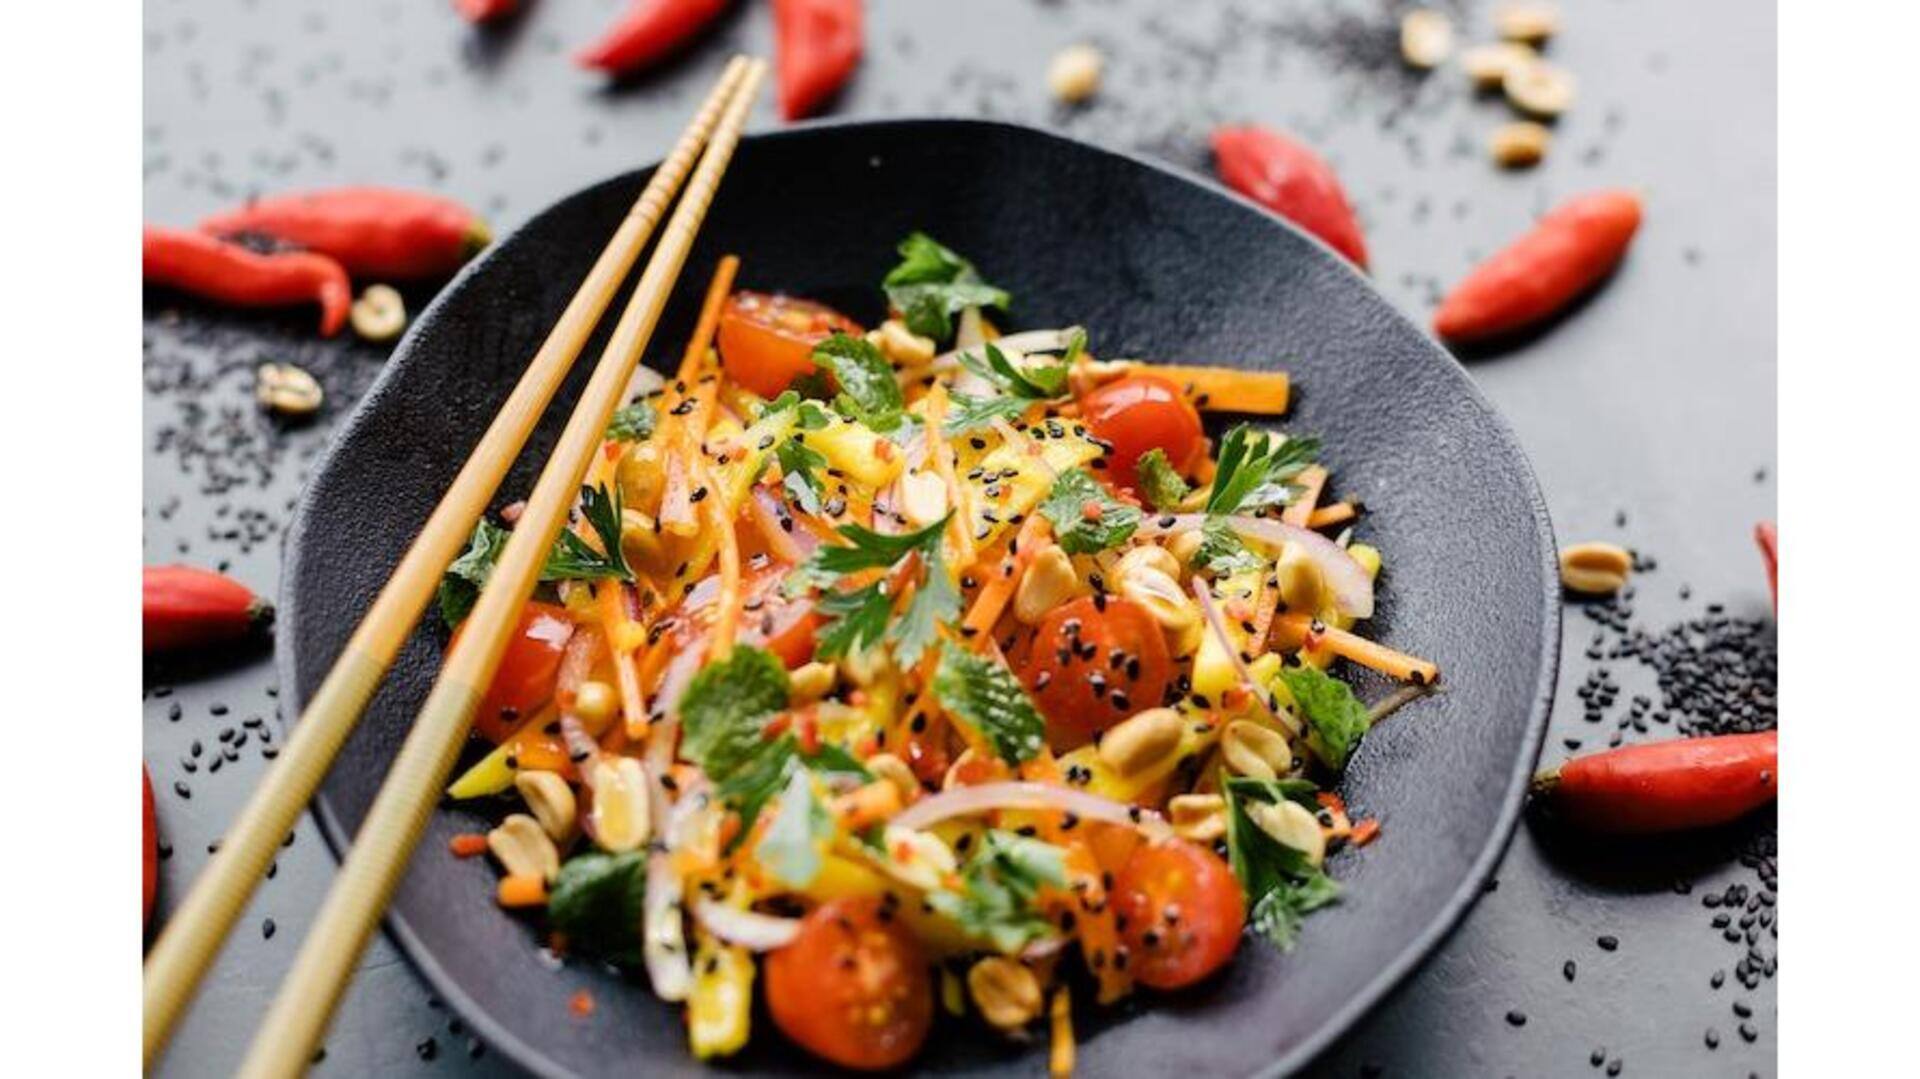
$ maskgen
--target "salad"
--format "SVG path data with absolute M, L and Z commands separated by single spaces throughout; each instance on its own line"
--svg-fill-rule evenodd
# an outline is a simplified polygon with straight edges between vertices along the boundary
M 498 903 L 524 913 L 554 951 L 642 972 L 660 998 L 684 1005 L 692 1053 L 723 1058 L 748 1042 L 756 991 L 783 1036 L 836 1066 L 878 1070 L 912 1060 L 938 1014 L 1019 1037 L 1045 1032 L 1055 1073 L 1072 1070 L 1074 994 L 1098 1004 L 1199 983 L 1230 962 L 1249 935 L 1289 948 L 1307 915 L 1340 895 L 1324 864 L 1330 848 L 1370 841 L 1378 822 L 1352 819 L 1331 789 L 1373 721 L 1439 677 L 1435 665 L 1364 638 L 1382 553 L 1352 537 L 1361 506 L 1332 499 L 1318 441 L 1241 422 L 1210 439 L 1201 414 L 1276 417 L 1288 408 L 1286 374 L 1098 359 L 1080 327 L 1000 332 L 1011 298 L 963 256 L 916 232 L 881 285 L 889 316 L 871 332 L 820 302 L 732 288 L 738 260 L 724 259 L 677 373 L 637 372 L 473 725 L 491 749 L 452 783 L 453 799 L 509 799 L 515 807 L 490 833 L 456 838 L 453 853 L 499 862 Z M 513 526 L 512 506 L 481 524 L 441 585 L 440 612 L 456 634 Z M 1407 684 L 1370 709 L 1337 674 L 1340 659 Z

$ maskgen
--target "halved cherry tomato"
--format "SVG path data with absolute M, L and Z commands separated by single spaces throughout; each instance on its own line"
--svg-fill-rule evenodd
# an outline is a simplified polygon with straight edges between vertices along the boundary
M 150 923 L 157 887 L 158 861 L 156 812 L 149 774 L 143 763 L 143 799 L 142 822 L 143 866 L 143 927 Z
M 1114 886 L 1116 909 L 1123 922 L 1122 936 L 1131 953 L 1130 967 L 1138 982 L 1157 989 L 1177 989 L 1199 982 L 1227 963 L 1237 950 L 1245 919 L 1244 898 L 1230 867 L 1218 856 L 1191 841 L 1176 839 L 1135 848 Z
M 1132 374 L 1100 387 L 1081 398 L 1082 412 L 1094 434 L 1114 446 L 1108 459 L 1108 477 L 1117 485 L 1131 489 L 1137 485 L 1136 465 L 1139 458 L 1153 448 L 1161 449 L 1175 468 L 1186 469 L 1203 447 L 1203 433 L 1198 413 L 1172 380 L 1153 374 Z
M 1121 597 L 1082 597 L 1054 610 L 1040 623 L 1021 668 L 1022 677 L 1049 723 L 1049 742 L 1059 749 L 1073 748 L 1141 710 L 1160 706 L 1172 677 L 1172 666 L 1161 627 L 1143 605 Z
M 788 598 L 781 587 L 786 568 L 775 563 L 748 574 L 743 587 L 743 609 L 739 624 L 739 640 L 775 654 L 791 670 L 813 659 L 816 629 L 821 620 L 810 598 Z M 660 622 L 671 627 L 660 645 L 672 653 L 680 653 L 703 639 L 716 617 L 713 607 L 719 595 L 720 580 L 717 574 L 702 579 Z
M 552 697 L 563 653 L 575 627 L 566 609 L 540 602 L 529 602 L 523 611 L 487 693 L 474 714 L 473 729 L 495 745 L 508 737 L 521 721 Z M 456 642 L 464 625 L 453 634 Z
M 901 1066 L 918 1052 L 932 1023 L 933 997 L 928 961 L 919 942 L 878 897 L 863 897 L 830 901 L 805 916 L 795 941 L 769 954 L 766 964 L 766 996 L 774 1022 L 789 1039 L 830 1063 L 849 1069 L 880 1070 Z
M 785 391 L 794 379 L 815 372 L 816 366 L 810 358 L 813 347 L 836 331 L 858 336 L 864 332 L 859 325 L 825 304 L 784 296 L 741 291 L 729 296 L 718 327 L 718 350 L 727 375 L 752 392 L 769 399 Z

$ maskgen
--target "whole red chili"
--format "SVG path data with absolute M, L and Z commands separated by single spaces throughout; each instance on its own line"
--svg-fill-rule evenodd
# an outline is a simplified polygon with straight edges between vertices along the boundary
M 863 12 L 860 0 L 774 0 L 775 44 L 779 104 L 783 118 L 793 121 L 812 114 L 846 83 L 860 59 L 863 45 Z
M 1211 138 L 1220 178 L 1230 187 L 1309 232 L 1364 270 L 1368 265 L 1364 238 L 1340 181 L 1329 165 L 1310 148 L 1273 130 L 1256 125 L 1218 127 Z
M 1777 614 L 1777 572 L 1778 568 L 1777 529 L 1773 521 L 1762 521 L 1755 526 L 1755 537 L 1764 561 L 1774 608 Z
M 622 74 L 646 68 L 679 49 L 715 21 L 728 5 L 728 0 L 632 0 L 627 9 L 599 40 L 576 55 L 575 61 L 582 66 Z
M 352 301 L 350 280 L 344 268 L 334 258 L 311 252 L 287 252 L 263 254 L 206 234 L 146 226 L 143 233 L 143 280 L 224 303 L 250 307 L 316 302 L 322 307 L 321 334 L 331 336 L 344 324 Z
M 1544 216 L 1531 231 L 1478 266 L 1448 294 L 1433 318 L 1434 333 L 1455 342 L 1482 340 L 1511 333 L 1547 319 L 1603 279 L 1623 257 L 1642 219 L 1639 197 L 1628 190 L 1606 190 L 1575 197 Z
M 201 230 L 219 236 L 255 233 L 334 258 L 352 275 L 389 280 L 447 277 L 492 240 L 488 225 L 460 203 L 442 196 L 391 188 L 355 186 L 292 194 L 257 200 L 241 208 L 202 221 Z
M 272 606 L 237 581 L 212 571 L 181 565 L 144 567 L 143 575 L 143 651 L 149 653 L 200 647 L 240 639 L 272 619 Z
M 454 0 L 454 7 L 461 16 L 473 23 L 482 24 L 514 14 L 519 9 L 519 0 Z
M 142 787 L 142 847 L 143 928 L 149 924 L 157 891 L 158 873 L 157 826 L 155 806 L 149 775 L 143 763 Z
M 1724 735 L 1631 746 L 1578 758 L 1536 777 L 1533 789 L 1569 821 L 1592 831 L 1619 834 L 1643 834 L 1712 826 L 1731 821 L 1776 799 L 1778 783 L 1777 731 Z

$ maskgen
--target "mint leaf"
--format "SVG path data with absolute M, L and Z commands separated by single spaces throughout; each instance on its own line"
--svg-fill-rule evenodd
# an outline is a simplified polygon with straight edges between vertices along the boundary
M 651 437 L 657 427 L 657 414 L 651 403 L 640 401 L 618 409 L 613 415 L 605 434 L 606 439 L 624 441 L 643 441 Z
M 1224 519 L 1210 517 L 1202 524 L 1202 541 L 1194 556 L 1194 564 L 1216 576 L 1226 576 L 1261 569 L 1266 562 L 1246 544 Z
M 711 779 L 722 784 L 736 770 L 751 760 L 762 743 L 764 720 L 787 707 L 791 695 L 785 666 L 768 652 L 745 645 L 735 647 L 726 659 L 702 668 L 691 681 L 679 704 L 683 728 L 680 756 L 701 765 Z
M 833 836 L 833 821 L 815 796 L 811 778 L 805 769 L 795 767 L 781 795 L 779 809 L 754 849 L 754 856 L 774 879 L 794 889 L 805 889 L 818 878 L 822 864 L 822 845 Z
M 963 869 L 961 891 L 943 890 L 928 893 L 926 900 L 933 910 L 957 924 L 969 936 L 987 941 L 1002 954 L 1012 954 L 1036 939 L 1051 935 L 1056 929 L 1035 904 L 1042 886 L 1066 887 L 1065 852 L 1059 847 L 998 829 L 985 832 L 978 847 Z
M 865 339 L 836 332 L 814 346 L 811 356 L 815 363 L 832 373 L 840 391 L 835 400 L 836 407 L 846 415 L 877 431 L 891 430 L 899 425 L 904 415 L 904 398 L 892 368 L 875 345 Z
M 482 516 L 477 524 L 466 551 L 447 567 L 439 588 L 438 602 L 441 615 L 449 628 L 456 626 L 468 615 L 512 533 Z
M 547 918 L 552 928 L 566 936 L 569 952 L 599 956 L 624 965 L 637 965 L 643 961 L 641 931 L 645 893 L 646 851 L 611 854 L 596 851 L 577 854 L 562 865 L 547 900 Z
M 596 551 L 570 528 L 563 528 L 557 537 L 542 572 L 542 580 L 612 579 L 629 582 L 635 578 L 626 561 L 621 542 L 621 509 L 618 490 L 603 484 L 596 487 L 581 487 L 581 514 L 601 541 L 602 550 Z
M 1123 543 L 1137 530 L 1142 515 L 1138 508 L 1114 498 L 1104 486 L 1083 469 L 1076 468 L 1059 474 L 1050 493 L 1038 508 L 1052 523 L 1060 546 L 1070 554 L 1092 554 Z
M 1249 800 L 1272 804 L 1291 799 L 1312 807 L 1314 786 L 1304 780 L 1260 780 L 1241 777 L 1228 780 L 1223 788 L 1227 803 L 1227 839 L 1229 862 L 1248 899 L 1251 924 L 1283 951 L 1294 945 L 1304 915 L 1338 898 L 1339 886 L 1307 858 L 1306 854 L 1279 843 L 1252 821 L 1245 808 Z
M 931 685 L 943 707 L 988 740 L 1002 759 L 1013 766 L 1034 758 L 1044 746 L 1044 721 L 1023 687 L 1006 667 L 995 661 L 958 648 L 945 648 Z
M 1347 684 L 1311 666 L 1286 666 L 1277 673 L 1309 727 L 1308 746 L 1327 766 L 1337 772 L 1344 768 L 1370 725 L 1369 710 L 1358 701 Z
M 1006 292 L 983 281 L 973 264 L 925 234 L 915 230 L 897 247 L 902 259 L 883 279 L 883 287 L 891 306 L 901 311 L 912 332 L 943 342 L 950 338 L 954 331 L 952 316 L 970 307 L 993 306 L 1004 310 L 1011 300 Z
M 802 755 L 793 734 L 787 733 L 770 741 L 764 741 L 715 788 L 721 799 L 734 808 L 741 820 L 741 826 L 734 836 L 734 845 L 747 836 L 765 805 L 787 785 L 793 772 L 804 766 L 817 774 L 850 776 L 862 782 L 871 780 L 871 774 L 845 750 L 830 743 L 822 743 L 815 755 Z
M 1012 396 L 987 396 L 979 397 L 957 392 L 951 395 L 951 407 L 943 424 L 943 430 L 949 437 L 992 425 L 995 420 L 1014 422 L 1020 419 L 1031 405 L 1032 401 Z
M 1173 512 L 1191 492 L 1190 486 L 1172 465 L 1162 449 L 1156 446 L 1140 457 L 1135 465 L 1143 495 L 1155 509 L 1165 512 Z
M 1211 492 L 1206 507 L 1206 513 L 1223 515 L 1247 512 L 1291 502 L 1298 492 L 1287 483 L 1310 464 L 1319 448 L 1319 439 L 1310 437 L 1293 438 L 1264 431 L 1255 431 L 1245 423 L 1231 429 L 1223 439 Z

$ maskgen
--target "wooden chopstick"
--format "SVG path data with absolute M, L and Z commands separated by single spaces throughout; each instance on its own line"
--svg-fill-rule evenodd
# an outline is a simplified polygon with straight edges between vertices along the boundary
M 506 546 L 377 795 L 315 921 L 250 1048 L 239 1074 L 256 1079 L 299 1074 L 307 1065 L 419 839 L 522 608 L 532 592 L 551 543 L 564 523 L 577 489 L 691 249 L 693 241 L 736 146 L 766 67 L 756 58 L 748 66 L 595 369 L 534 488 Z
M 271 767 L 147 956 L 143 979 L 143 1059 L 150 1070 L 228 933 L 438 586 L 447 565 L 462 551 L 476 522 L 660 222 L 747 73 L 750 61 L 736 57 L 613 235 L 500 410 L 334 664 Z

